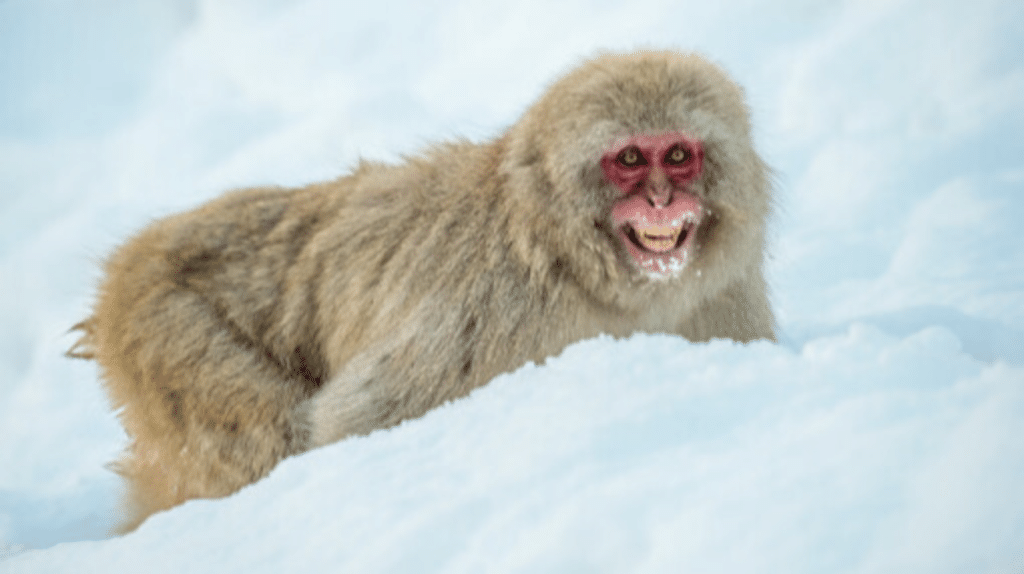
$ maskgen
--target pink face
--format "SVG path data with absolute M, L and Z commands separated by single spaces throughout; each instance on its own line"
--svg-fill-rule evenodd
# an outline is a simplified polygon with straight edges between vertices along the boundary
M 689 185 L 702 172 L 703 150 L 700 141 L 679 132 L 657 135 L 636 135 L 616 141 L 602 157 L 601 163 L 605 176 L 623 193 L 612 208 L 612 222 L 623 244 L 640 269 L 651 275 L 665 277 L 672 276 L 684 267 L 693 249 L 695 235 L 704 214 L 701 199 L 689 190 Z

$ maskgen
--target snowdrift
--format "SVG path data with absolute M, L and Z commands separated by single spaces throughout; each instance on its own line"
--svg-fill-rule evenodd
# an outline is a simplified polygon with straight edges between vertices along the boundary
M 901 340 L 857 323 L 844 334 L 817 339 L 797 351 L 766 343 L 741 345 L 723 340 L 697 345 L 670 336 L 636 336 L 623 342 L 602 338 L 577 344 L 543 366 L 529 365 L 423 417 L 286 461 L 264 480 L 225 500 L 193 502 L 153 517 L 133 534 L 110 541 L 63 544 L 47 551 L 21 553 L 2 566 L 6 572 L 366 572 L 656 572 L 701 571 L 742 572 L 987 572 L 1012 566 L 1024 527 L 1024 440 L 1024 368 L 983 364 L 963 352 L 955 335 L 942 328 L 928 328 Z

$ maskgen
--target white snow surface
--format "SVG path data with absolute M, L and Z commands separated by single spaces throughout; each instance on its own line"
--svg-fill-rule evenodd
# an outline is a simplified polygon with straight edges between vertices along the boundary
M 1011 1 L 637 1 L 411 2 L 108 0 L 6 0 L 0 11 L 0 572 L 421 572 L 1024 573 L 1024 137 L 1024 4 Z M 693 342 L 662 334 L 584 341 L 539 365 L 527 365 L 419 419 L 288 459 L 265 479 L 226 499 L 195 501 L 154 516 L 129 536 L 111 537 L 120 484 L 105 466 L 127 441 L 99 386 L 94 364 L 64 358 L 69 327 L 88 314 L 104 253 L 148 222 L 246 184 L 296 185 L 345 174 L 361 158 L 395 162 L 432 141 L 464 136 L 479 141 L 501 132 L 556 77 L 596 51 L 646 47 L 697 49 L 723 65 L 748 91 L 758 147 L 776 172 L 777 204 L 768 272 L 780 326 L 780 343 Z

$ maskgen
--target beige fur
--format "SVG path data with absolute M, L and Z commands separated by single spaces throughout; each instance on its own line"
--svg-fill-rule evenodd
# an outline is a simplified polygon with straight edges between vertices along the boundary
M 753 148 L 742 91 L 717 68 L 697 56 L 663 51 L 596 57 L 555 83 L 520 121 L 495 140 L 479 144 L 461 141 L 439 145 L 399 165 L 363 163 L 349 176 L 299 189 L 251 189 L 231 193 L 192 211 L 155 222 L 111 255 L 93 315 L 78 326 L 85 333 L 71 354 L 96 358 L 111 398 L 132 441 L 118 468 L 128 481 L 130 510 L 123 529 L 131 529 L 152 513 L 192 498 L 225 496 L 264 476 L 284 457 L 419 415 L 529 361 L 542 361 L 573 342 L 603 333 L 621 337 L 636 332 L 675 332 L 692 340 L 773 338 L 773 322 L 762 271 L 770 192 L 766 168 Z M 698 256 L 675 278 L 652 279 L 635 269 L 609 227 L 609 209 L 618 193 L 603 177 L 597 162 L 608 142 L 625 134 L 656 133 L 681 129 L 704 142 L 705 169 L 691 190 L 705 200 L 714 221 L 702 228 Z

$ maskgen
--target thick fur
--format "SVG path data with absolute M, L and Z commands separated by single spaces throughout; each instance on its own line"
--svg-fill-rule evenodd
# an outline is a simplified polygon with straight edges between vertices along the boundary
M 97 359 L 107 390 L 133 443 L 117 466 L 129 484 L 128 531 L 152 513 L 192 498 L 225 496 L 264 476 L 284 457 L 420 415 L 530 361 L 542 361 L 573 342 L 603 333 L 621 337 L 636 332 L 674 332 L 696 342 L 722 336 L 740 341 L 773 337 L 773 321 L 763 276 L 765 226 L 771 203 L 767 170 L 753 148 L 742 91 L 717 68 L 698 56 L 665 52 L 640 52 L 596 57 L 554 84 L 520 121 L 492 142 L 442 144 L 397 166 L 363 162 L 350 176 L 300 189 L 252 189 L 231 193 L 192 211 L 155 222 L 111 255 L 93 315 L 78 326 L 85 333 L 71 354 Z M 675 278 L 651 278 L 637 271 L 611 229 L 608 211 L 620 192 L 603 178 L 598 159 L 609 142 L 622 135 L 681 130 L 703 141 L 706 167 L 692 189 L 710 209 L 712 223 L 702 227 L 698 256 Z

